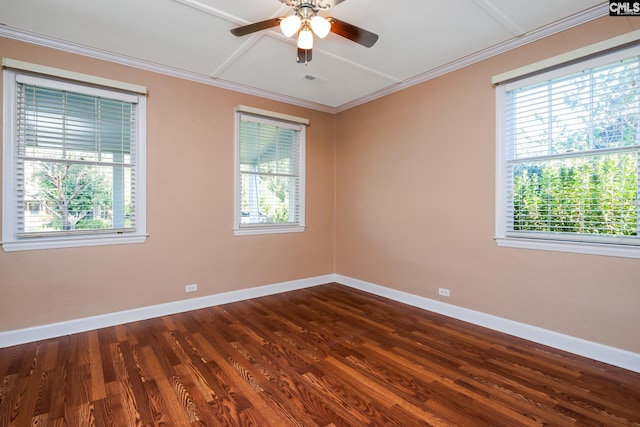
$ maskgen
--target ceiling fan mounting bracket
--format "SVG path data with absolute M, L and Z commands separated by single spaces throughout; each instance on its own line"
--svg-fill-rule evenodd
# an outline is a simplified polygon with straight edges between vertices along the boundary
M 293 8 L 296 13 L 300 10 L 312 10 L 314 14 L 321 10 L 327 10 L 331 8 L 331 4 L 326 2 L 325 0 L 278 0 L 282 3 L 288 6 Z

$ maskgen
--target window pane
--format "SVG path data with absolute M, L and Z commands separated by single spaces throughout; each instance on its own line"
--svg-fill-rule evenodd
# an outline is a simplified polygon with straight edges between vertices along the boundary
M 129 158 L 131 151 L 132 131 L 134 124 L 133 104 L 113 99 L 99 98 L 94 96 L 31 85 L 21 85 L 18 102 L 21 112 L 19 119 L 19 137 L 24 143 L 26 156 L 102 162 L 122 161 Z
M 507 108 L 512 114 L 507 114 L 508 134 L 511 146 L 507 154 L 509 159 L 517 159 L 582 151 L 631 146 L 637 144 L 639 106 L 638 101 L 638 84 L 639 66 L 638 57 L 623 61 L 512 91 Z
M 614 67 L 596 71 L 593 76 L 594 81 L 593 88 L 593 148 L 597 149 L 628 146 L 637 144 L 639 105 L 638 85 L 639 69 L 638 59 L 634 58 Z
M 132 193 L 134 186 L 133 162 L 135 157 L 133 150 L 135 138 L 135 105 L 125 101 L 36 85 L 20 83 L 18 87 L 18 105 L 17 151 L 19 174 L 18 215 L 19 223 L 16 231 L 26 237 L 30 233 L 35 233 L 83 230 L 134 228 L 135 224 Z
M 240 125 L 240 167 L 242 171 L 246 171 L 279 174 L 296 174 L 298 170 L 297 158 L 296 154 L 299 150 L 298 141 L 298 131 L 261 123 L 242 121 Z
M 5 107 L 5 134 L 3 142 L 3 204 L 3 250 L 10 251 L 136 243 L 144 242 L 146 238 L 146 157 L 145 153 L 146 101 L 143 87 L 135 86 L 133 94 L 114 88 L 95 86 L 93 77 L 76 73 L 73 81 L 55 76 L 43 76 L 24 71 L 5 68 L 3 72 Z M 118 83 L 118 87 L 132 87 L 125 83 Z
M 629 152 L 587 157 L 582 157 L 536 161 L 513 165 L 513 230 L 601 235 L 632 236 L 637 235 L 637 192 L 638 160 L 636 152 Z
M 119 166 L 96 166 L 58 162 L 28 161 L 25 165 L 25 189 L 23 197 L 24 203 L 24 229 L 20 232 L 47 232 L 98 229 L 116 227 L 121 228 L 131 226 L 131 194 L 129 185 L 117 186 L 114 192 L 114 182 L 131 183 L 131 168 Z
M 504 92 L 504 160 L 499 171 L 505 192 L 499 196 L 498 238 L 537 238 L 549 242 L 556 241 L 640 246 L 638 214 L 640 131 L 640 59 L 636 48 L 595 58 L 525 78 L 519 82 L 510 82 Z
M 243 228 L 247 231 L 260 229 L 266 231 L 265 225 L 275 225 L 298 226 L 304 224 L 304 212 L 301 199 L 302 191 L 301 184 L 304 180 L 301 161 L 300 160 L 304 145 L 304 127 L 271 117 L 239 113 L 238 120 L 238 134 L 239 176 L 239 192 L 236 196 L 237 209 L 239 213 L 236 219 L 238 228 Z
M 296 214 L 296 207 L 294 197 L 298 180 L 293 177 L 253 174 L 241 174 L 241 224 L 278 223 L 286 223 L 295 222 Z

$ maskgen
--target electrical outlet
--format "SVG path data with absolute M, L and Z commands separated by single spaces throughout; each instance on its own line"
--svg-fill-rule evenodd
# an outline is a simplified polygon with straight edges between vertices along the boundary
M 197 284 L 189 284 L 191 285 L 186 285 L 185 290 L 185 292 L 190 293 L 188 292 L 193 292 L 197 291 Z
M 438 292 L 440 296 L 450 297 L 450 290 L 446 288 L 440 288 L 439 287 Z

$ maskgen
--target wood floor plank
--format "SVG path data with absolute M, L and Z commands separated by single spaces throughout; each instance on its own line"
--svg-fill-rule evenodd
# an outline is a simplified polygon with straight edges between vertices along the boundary
M 90 400 L 93 402 L 106 398 L 106 391 L 103 372 L 103 362 L 101 356 L 99 337 L 96 330 L 87 332 L 89 344 L 90 375 L 91 379 L 90 384 Z
M 119 426 L 135 426 L 139 420 L 133 414 L 127 413 L 124 407 L 124 402 L 122 397 L 121 386 L 119 382 L 114 381 L 105 384 L 107 393 L 107 398 L 103 400 L 104 404 L 104 411 L 107 416 L 107 419 L 113 421 L 108 425 Z
M 111 352 L 118 391 L 119 400 L 121 411 L 129 423 L 138 424 L 142 422 L 141 415 L 138 409 L 138 403 L 142 405 L 145 410 L 148 406 L 148 400 L 139 403 L 136 399 L 140 394 L 134 387 L 137 381 L 131 379 L 130 372 L 127 368 L 124 354 L 123 353 L 123 346 L 125 352 L 127 341 L 111 344 Z
M 72 366 L 70 358 L 71 353 L 69 336 L 65 336 L 58 340 L 58 348 L 56 362 L 56 367 L 50 371 L 52 385 L 50 391 L 49 418 L 51 420 L 64 419 L 65 413 L 65 405 L 68 400 L 72 398 L 72 389 L 69 377 L 69 373 Z
M 0 403 L 0 425 L 5 426 L 13 425 L 14 422 L 20 409 L 21 403 L 24 397 L 27 378 L 18 376 L 17 374 L 13 374 L 5 376 L 3 383 L 2 401 Z M 27 409 L 23 412 L 27 413 Z
M 329 284 L 72 335 L 0 349 L 0 427 L 47 426 L 298 426 L 302 427 L 381 426 L 608 426 L 640 427 L 640 374 L 621 369 L 336 284 Z
M 112 412 L 108 406 L 106 397 L 92 402 L 93 408 L 93 417 L 95 421 L 95 426 L 110 426 L 115 425 Z M 105 395 L 106 393 L 106 384 L 105 386 Z

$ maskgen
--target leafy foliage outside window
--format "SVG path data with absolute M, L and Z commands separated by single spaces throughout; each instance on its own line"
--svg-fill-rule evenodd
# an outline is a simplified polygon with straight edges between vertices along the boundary
M 245 216 L 245 222 L 276 223 L 289 223 L 290 188 L 290 180 L 285 177 L 268 176 L 260 175 L 253 177 L 249 173 L 242 176 L 241 195 L 241 209 Z M 252 185 L 257 188 L 259 216 L 257 220 L 249 221 L 250 201 L 247 188 Z M 256 181 L 251 180 L 256 179 Z
M 111 174 L 108 168 L 100 168 L 86 165 L 38 162 L 33 165 L 34 171 L 29 182 L 29 187 L 35 192 L 42 208 L 30 213 L 26 222 L 26 231 L 52 231 L 113 228 L 113 187 Z
M 276 223 L 285 223 L 289 222 L 289 202 L 290 192 L 289 188 L 290 184 L 290 180 L 285 177 L 268 177 L 262 176 L 260 180 L 262 185 L 266 187 L 266 193 L 270 195 L 270 197 L 261 198 L 260 205 L 264 207 L 264 213 Z
M 637 232 L 637 153 L 625 153 L 583 158 L 566 159 L 516 165 L 514 172 L 514 230 L 536 231 L 541 232 L 619 235 L 635 236 Z

